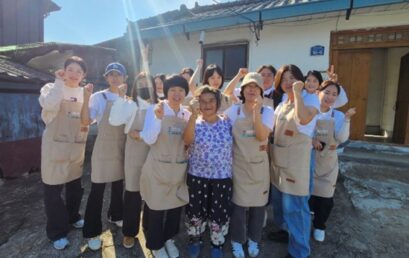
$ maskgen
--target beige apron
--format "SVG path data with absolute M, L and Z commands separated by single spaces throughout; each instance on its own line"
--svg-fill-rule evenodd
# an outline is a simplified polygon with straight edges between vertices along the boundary
M 125 190 L 133 192 L 138 192 L 140 189 L 140 179 L 142 167 L 146 160 L 149 149 L 149 145 L 148 145 L 142 140 L 138 140 L 132 139 L 128 134 L 125 147 Z M 132 125 L 130 129 L 130 132 L 134 130 L 142 131 L 146 114 L 146 110 L 142 110 L 138 109 Z
M 42 137 L 41 160 L 41 174 L 43 182 L 50 185 L 54 185 L 63 184 L 72 181 L 81 177 L 83 172 L 83 167 L 85 148 L 88 132 L 88 126 L 81 126 L 80 117 L 82 103 L 63 100 L 60 105 L 59 111 L 56 117 L 47 125 Z
M 142 168 L 142 172 L 140 180 L 140 191 L 143 199 L 151 210 L 167 210 L 183 206 L 188 203 L 188 194 L 186 182 L 187 164 L 187 157 L 182 136 L 187 123 L 186 121 L 175 116 L 166 116 L 162 119 L 161 126 L 161 131 L 156 142 L 151 147 L 146 161 Z
M 107 101 L 103 116 L 98 126 L 98 132 L 92 154 L 91 161 L 92 170 L 91 171 L 91 182 L 96 183 L 106 183 L 120 180 L 124 178 L 124 151 L 126 136 L 124 133 L 124 125 L 118 126 L 113 126 L 109 124 L 109 116 L 113 101 Z M 106 96 L 103 92 L 104 99 L 107 100 Z
M 294 195 L 303 196 L 307 196 L 309 192 L 310 164 L 312 139 L 306 135 L 299 132 L 294 119 L 294 103 L 287 103 L 283 105 L 280 113 L 276 119 L 274 138 L 274 144 L 272 150 L 271 175 L 271 183 L 282 192 Z
M 245 114 L 245 118 L 237 118 L 233 126 L 233 135 L 234 139 L 233 150 L 233 193 L 232 202 L 239 206 L 246 207 L 258 207 L 263 206 L 267 203 L 269 194 L 269 165 L 268 156 L 266 151 L 267 147 L 267 140 L 260 142 L 255 137 L 252 114 Z M 240 105 L 237 110 L 238 116 L 244 111 L 243 105 Z
M 322 142 L 327 143 L 322 151 L 316 151 L 315 160 L 314 183 L 314 188 L 312 194 L 316 196 L 328 198 L 333 197 L 336 185 L 337 178 L 339 169 L 338 160 L 338 156 L 336 151 L 337 143 L 335 137 L 335 131 L 334 114 L 332 111 L 332 120 L 318 120 L 316 127 L 316 134 L 315 139 Z
M 268 106 L 274 109 L 274 100 L 265 96 L 264 96 L 263 100 L 263 104 L 264 106 Z M 271 164 L 272 154 L 272 147 L 273 145 L 268 140 L 267 147 L 268 145 L 267 151 L 269 160 L 269 164 Z M 271 132 L 270 136 L 269 134 L 269 139 L 273 136 L 273 132 Z

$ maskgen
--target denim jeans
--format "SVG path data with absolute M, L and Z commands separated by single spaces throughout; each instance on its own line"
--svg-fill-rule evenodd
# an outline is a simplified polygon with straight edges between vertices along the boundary
M 298 196 L 280 192 L 273 184 L 271 187 L 270 195 L 273 208 L 274 220 L 275 224 L 284 230 L 288 230 L 289 236 L 288 253 L 292 256 L 298 258 L 304 258 L 310 256 L 310 244 L 309 242 L 310 238 L 311 220 L 310 211 L 308 203 L 309 196 Z

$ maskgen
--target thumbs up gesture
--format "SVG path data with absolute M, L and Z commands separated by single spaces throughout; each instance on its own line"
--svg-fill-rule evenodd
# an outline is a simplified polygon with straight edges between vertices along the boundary
M 156 105 L 154 109 L 155 115 L 158 119 L 162 120 L 164 116 L 164 103 L 165 102 L 161 101 L 157 104 Z
M 93 89 L 93 84 L 89 83 L 90 84 L 85 85 L 83 91 L 84 100 L 89 100 L 90 96 L 92 95 Z
M 293 92 L 296 93 L 301 93 L 304 86 L 304 83 L 301 81 L 297 81 L 293 83 Z

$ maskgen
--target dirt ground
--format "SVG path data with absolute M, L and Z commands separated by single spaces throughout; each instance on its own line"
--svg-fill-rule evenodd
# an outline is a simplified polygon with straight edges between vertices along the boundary
M 367 166 L 360 167 L 356 164 L 346 162 L 342 165 L 335 196 L 335 206 L 327 225 L 326 238 L 325 242 L 318 243 L 311 239 L 312 257 L 409 257 L 409 169 L 398 170 L 406 177 L 396 179 L 397 172 L 388 172 L 388 167 L 372 169 Z M 122 234 L 120 229 L 106 221 L 106 213 L 109 197 L 109 186 L 106 192 L 103 216 L 103 249 L 97 252 L 90 251 L 87 247 L 80 230 L 73 229 L 68 236 L 71 245 L 66 250 L 60 251 L 54 250 L 45 233 L 45 224 L 46 220 L 43 204 L 43 191 L 39 173 L 32 173 L 13 180 L 0 180 L 0 257 L 142 257 L 152 257 L 148 249 L 146 250 L 142 232 L 138 236 L 137 245 L 131 249 L 126 249 L 121 246 Z M 265 230 L 259 257 L 264 258 L 285 257 L 287 244 L 276 244 L 265 238 L 266 233 L 274 229 L 271 216 L 271 207 L 268 207 L 269 216 L 268 224 Z M 180 250 L 182 258 L 187 257 L 186 251 L 187 237 L 182 220 L 176 243 Z M 81 208 L 81 214 L 83 214 L 90 187 L 89 168 L 87 164 L 83 184 L 85 191 Z M 228 238 L 224 247 L 226 258 L 232 257 Z M 202 252 L 202 257 L 210 257 L 208 243 Z

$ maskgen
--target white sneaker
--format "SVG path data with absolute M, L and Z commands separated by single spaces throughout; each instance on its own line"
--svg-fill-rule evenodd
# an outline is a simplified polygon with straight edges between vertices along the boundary
M 257 257 L 259 254 L 259 250 L 258 243 L 249 239 L 248 242 L 248 252 L 250 257 Z
M 156 250 L 152 250 L 153 257 L 158 258 L 169 258 L 169 257 L 165 249 L 165 247 L 160 248 L 162 249 Z
M 101 240 L 98 235 L 97 237 L 92 238 L 88 239 L 88 246 L 91 250 L 96 251 L 100 249 L 102 244 Z
M 109 218 L 108 221 L 109 222 L 116 225 L 118 227 L 122 228 L 123 226 L 123 220 L 113 221 Z
M 170 258 L 175 258 L 179 257 L 179 251 L 174 242 L 174 240 L 170 239 L 165 242 L 165 246 L 167 253 L 168 254 Z
M 313 235 L 314 239 L 319 242 L 323 242 L 325 238 L 325 230 L 315 229 L 314 228 Z
M 81 219 L 71 225 L 73 226 L 73 227 L 77 229 L 80 229 L 84 227 L 84 221 L 85 220 Z
M 69 243 L 68 239 L 64 237 L 64 238 L 59 239 L 53 242 L 53 247 L 57 250 L 62 250 L 66 248 L 69 244 Z
M 232 249 L 233 256 L 236 258 L 245 258 L 245 256 L 242 244 L 239 243 L 234 241 L 231 241 Z

